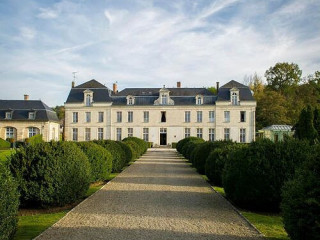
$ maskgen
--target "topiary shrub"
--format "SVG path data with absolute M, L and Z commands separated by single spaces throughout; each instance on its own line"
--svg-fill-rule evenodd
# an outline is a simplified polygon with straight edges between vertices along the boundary
M 200 139 L 196 137 L 188 137 L 186 138 L 185 138 L 181 140 L 178 142 L 176 147 L 178 152 L 182 154 L 182 149 L 186 143 L 188 143 L 190 141 Z
M 11 143 L 7 141 L 5 141 L 5 140 L 0 138 L 0 149 L 9 149 L 11 145 Z
M 135 137 L 128 137 L 122 140 L 122 141 L 126 142 L 127 141 L 132 141 L 138 144 L 139 145 L 141 150 L 140 155 L 144 154 L 147 151 L 148 147 L 148 143 L 142 139 Z
M 19 204 L 19 196 L 17 188 L 18 186 L 16 182 L 12 177 L 10 172 L 6 164 L 0 163 L 0 239 L 11 239 L 16 231 L 18 219 L 17 216 Z
M 109 151 L 106 150 L 106 149 L 99 145 L 92 142 L 77 142 L 77 144 L 86 155 L 90 163 L 91 169 L 91 175 L 90 180 L 91 182 L 102 181 L 106 180 L 110 174 L 112 170 L 112 157 Z
M 87 157 L 75 143 L 71 142 L 51 142 L 49 143 L 41 143 L 17 150 L 15 154 L 11 156 L 10 169 L 13 175 L 18 182 L 19 186 L 19 191 L 21 195 L 20 199 L 23 206 L 41 207 L 56 206 L 62 206 L 69 203 L 72 203 L 85 196 L 89 186 L 91 173 L 90 164 Z
M 36 134 L 38 135 L 35 135 L 31 137 L 28 139 L 28 143 L 29 145 L 33 145 L 44 142 L 43 139 L 42 135 L 40 134 Z
M 126 142 L 122 142 L 126 145 L 132 150 L 132 160 L 138 159 L 140 155 L 141 149 L 137 143 L 133 141 L 124 141 Z
M 126 158 L 126 162 L 127 164 L 135 159 L 133 155 L 134 155 L 133 152 L 134 151 L 131 146 L 124 143 L 125 142 L 118 141 L 117 142 L 123 150 L 125 154 Z
M 203 139 L 199 138 L 194 138 L 190 139 L 188 142 L 187 141 L 184 145 L 181 151 L 181 152 L 186 159 L 191 160 L 191 155 L 193 151 L 194 151 L 197 144 L 204 143 L 205 141 Z
M 120 172 L 125 165 L 126 167 L 126 158 L 125 153 L 121 146 L 115 141 L 109 140 L 95 140 L 93 142 L 99 145 L 100 145 L 110 152 L 112 157 L 112 172 Z
M 296 173 L 293 179 L 287 182 L 282 189 L 282 200 L 281 207 L 283 218 L 284 226 L 291 240 L 320 239 L 320 163 L 320 145 L 314 147 L 314 152 L 308 160 L 303 163 L 301 167 Z
M 302 142 L 295 140 L 286 140 L 283 142 L 274 143 L 267 139 L 263 139 L 252 143 L 245 147 L 236 150 L 230 153 L 230 157 L 227 159 L 223 173 L 223 184 L 227 197 L 237 205 L 249 209 L 268 211 L 278 211 L 281 198 L 281 189 L 284 183 L 294 175 L 294 166 L 298 166 L 303 162 L 310 151 L 310 147 L 306 142 Z

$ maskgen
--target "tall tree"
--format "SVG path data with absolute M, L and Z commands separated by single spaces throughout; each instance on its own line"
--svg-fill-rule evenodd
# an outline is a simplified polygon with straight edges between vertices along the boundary
M 314 113 L 314 117 L 313 121 L 314 127 L 316 130 L 318 134 L 318 139 L 320 142 L 320 110 L 319 108 L 315 108 Z
M 298 85 L 301 81 L 301 76 L 302 72 L 297 64 L 293 63 L 290 63 L 284 62 L 282 63 L 276 63 L 276 65 L 272 67 L 271 67 L 266 71 L 265 76 L 268 84 L 268 88 L 272 90 L 278 91 L 282 94 L 288 94 L 292 88 Z
M 302 110 L 298 121 L 294 128 L 295 130 L 295 137 L 299 139 L 304 139 L 308 140 L 313 143 L 317 137 L 317 135 L 318 135 L 316 130 L 314 127 L 314 116 L 312 108 L 309 104 L 307 107 Z

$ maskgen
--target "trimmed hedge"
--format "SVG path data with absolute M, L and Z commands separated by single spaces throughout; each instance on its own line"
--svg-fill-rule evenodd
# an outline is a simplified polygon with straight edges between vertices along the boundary
M 285 229 L 292 240 L 316 239 L 320 239 L 320 166 L 320 145 L 314 147 L 314 153 L 310 159 L 304 163 L 300 169 L 296 173 L 293 179 L 287 182 L 282 189 L 282 201 L 281 206 L 284 224 Z
M 287 139 L 282 142 L 275 143 L 267 139 L 263 139 L 252 143 L 245 147 L 236 150 L 230 153 L 230 157 L 227 159 L 223 173 L 223 184 L 227 197 L 236 204 L 241 207 L 249 209 L 268 211 L 278 211 L 281 199 L 281 188 L 285 182 L 293 176 L 296 166 L 299 166 L 308 156 L 311 148 L 308 143 L 292 139 Z
M 128 141 L 132 141 L 138 144 L 139 148 L 139 155 L 140 155 L 144 154 L 147 150 L 149 145 L 148 144 L 147 142 L 142 139 L 135 137 L 128 137 L 122 140 L 124 142 Z
M 192 138 L 192 139 L 186 142 L 183 146 L 181 152 L 185 158 L 189 160 L 190 162 L 191 158 L 192 152 L 195 150 L 197 145 L 206 142 L 203 139 L 199 138 Z
M 132 153 L 132 160 L 138 159 L 140 155 L 140 151 L 141 151 L 139 146 L 136 142 L 132 141 L 125 141 L 122 143 L 126 145 L 131 149 Z
M 126 157 L 125 153 L 123 149 L 116 141 L 110 140 L 94 140 L 93 142 L 99 145 L 100 145 L 110 152 L 112 157 L 112 172 L 120 172 L 125 165 L 126 167 Z
M 29 145 L 33 145 L 38 144 L 44 142 L 41 134 L 38 134 L 33 136 L 29 138 L 28 139 L 28 143 Z
M 135 159 L 134 156 L 133 150 L 132 147 L 123 142 L 119 141 L 117 141 L 117 142 L 123 150 L 125 154 L 125 160 L 127 164 Z
M 87 157 L 75 143 L 71 142 L 52 142 L 48 143 L 41 143 L 17 150 L 17 152 L 11 156 L 10 169 L 14 177 L 18 181 L 19 187 L 19 191 L 21 195 L 20 201 L 23 206 L 43 207 L 54 206 L 62 206 L 69 203 L 72 203 L 81 198 L 84 197 L 89 187 L 91 170 L 89 161 Z
M 5 140 L 0 138 L 0 149 L 9 149 L 11 147 L 11 143 L 7 141 L 5 141 Z
M 6 164 L 0 164 L 0 239 L 11 239 L 16 231 L 18 220 L 17 216 L 19 204 L 19 196 L 17 188 L 18 186 L 16 182 L 13 178 Z
M 190 141 L 196 140 L 200 138 L 194 137 L 188 137 L 186 138 L 185 138 L 179 141 L 176 146 L 177 151 L 182 154 L 182 149 L 186 143 L 188 143 Z
M 109 151 L 106 150 L 106 149 L 99 145 L 92 142 L 78 142 L 77 144 L 86 155 L 90 163 L 91 169 L 91 175 L 90 180 L 91 182 L 102 181 L 106 180 L 110 174 L 112 170 L 112 157 Z

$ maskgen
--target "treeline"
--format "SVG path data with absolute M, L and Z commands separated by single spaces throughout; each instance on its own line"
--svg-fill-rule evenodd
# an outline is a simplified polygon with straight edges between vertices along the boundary
M 266 84 L 263 83 L 262 77 L 255 74 L 253 76 L 245 77 L 245 84 L 249 85 L 254 94 L 254 96 L 257 102 L 256 115 L 256 125 L 258 129 L 274 124 L 285 124 L 294 125 L 298 120 L 300 112 L 308 105 L 320 108 L 320 71 L 317 71 L 313 74 L 303 77 L 302 76 L 302 71 L 297 64 L 284 62 L 275 64 L 275 66 L 271 67 L 265 72 Z

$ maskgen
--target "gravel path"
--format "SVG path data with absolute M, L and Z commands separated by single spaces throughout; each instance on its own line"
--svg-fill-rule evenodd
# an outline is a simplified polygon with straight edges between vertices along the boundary
M 196 240 L 208 239 L 231 240 L 254 240 L 263 239 L 245 220 L 236 213 L 227 201 L 212 190 L 208 183 L 187 164 L 173 149 L 151 149 L 142 157 L 99 191 L 73 209 L 69 214 L 43 233 L 36 239 L 63 239 L 78 240 L 82 239 L 139 240 L 167 239 Z

